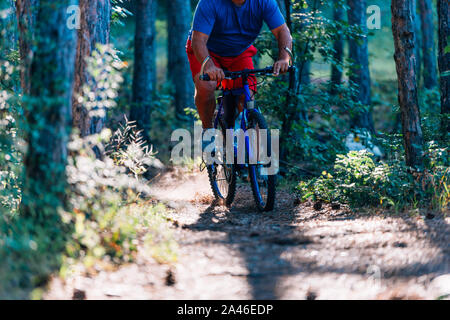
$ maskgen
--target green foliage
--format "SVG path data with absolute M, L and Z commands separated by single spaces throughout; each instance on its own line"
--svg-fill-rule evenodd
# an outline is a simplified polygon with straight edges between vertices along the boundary
M 120 128 L 114 133 L 111 143 L 108 144 L 106 148 L 106 152 L 113 160 L 118 165 L 122 165 L 128 168 L 128 170 L 132 172 L 136 178 L 144 174 L 147 170 L 146 166 L 152 165 L 154 162 L 154 155 L 153 148 L 147 146 L 142 135 L 142 130 L 137 130 L 136 127 L 135 121 L 130 121 L 125 117 L 125 124 L 120 124 Z
M 17 210 L 21 197 L 23 161 L 22 156 L 24 142 L 17 133 L 32 129 L 23 121 L 18 121 L 22 116 L 22 101 L 11 89 L 14 83 L 16 69 L 10 63 L 0 62 L 0 69 L 0 163 L 0 297 L 26 299 L 39 296 L 39 287 L 45 286 L 51 274 L 58 270 L 66 276 L 74 266 L 80 263 L 89 271 L 94 265 L 117 264 L 131 261 L 136 257 L 138 250 L 162 263 L 173 263 L 176 259 L 176 244 L 167 226 L 166 209 L 161 204 L 148 200 L 151 190 L 142 176 L 148 166 L 156 161 L 152 149 L 142 143 L 141 135 L 129 121 L 113 134 L 107 128 L 99 134 L 81 138 L 74 134 L 69 145 L 68 165 L 64 168 L 68 184 L 65 190 L 68 210 L 59 210 L 51 220 L 43 211 L 35 216 L 23 216 Z M 101 111 L 115 106 L 120 83 L 123 64 L 110 47 L 99 46 L 88 61 L 88 69 L 91 76 L 80 98 L 93 116 L 104 116 Z M 102 160 L 96 157 L 97 153 L 103 155 Z
M 128 0 L 111 0 L 112 6 L 111 22 L 112 24 L 116 24 L 120 26 L 124 26 L 122 19 L 126 19 L 127 17 L 132 16 L 132 13 L 125 8 L 123 7 L 124 3 L 128 2 Z
M 98 261 L 118 263 L 133 261 L 137 253 L 138 245 L 142 245 L 150 255 L 154 252 L 159 252 L 155 258 L 162 262 L 173 262 L 176 258 L 176 244 L 173 240 L 165 224 L 167 220 L 164 215 L 166 210 L 164 206 L 144 200 L 151 191 L 139 173 L 127 174 L 128 164 L 106 157 L 101 161 L 95 158 L 95 154 L 91 150 L 91 144 L 77 138 L 71 145 L 77 155 L 73 157 L 68 166 L 68 175 L 71 188 L 73 212 L 64 215 L 65 222 L 76 226 L 71 240 L 67 244 L 67 264 L 63 268 L 63 275 L 74 262 L 81 260 L 86 268 L 90 268 Z M 124 142 L 121 146 L 122 150 L 126 150 L 135 142 L 131 140 Z M 128 159 L 134 163 L 140 162 L 129 154 Z M 98 140 L 95 136 L 88 139 Z M 144 150 L 147 146 L 139 146 Z M 153 235 L 152 239 L 148 238 Z
M 302 200 L 319 200 L 331 202 L 338 201 L 342 203 L 347 203 L 354 207 L 373 206 L 394 207 L 398 209 L 413 205 L 440 210 L 446 210 L 450 200 L 450 173 L 448 153 L 448 148 L 439 148 L 436 142 L 428 145 L 428 155 L 431 160 L 428 169 L 423 172 L 412 173 L 411 169 L 405 166 L 403 161 L 392 159 L 390 161 L 377 163 L 373 159 L 373 154 L 366 151 L 352 151 L 345 155 L 338 155 L 332 173 L 323 172 L 322 176 L 306 181 L 300 182 L 296 189 Z
M 308 83 L 296 82 L 296 86 L 289 91 L 288 82 L 285 77 L 281 79 L 267 79 L 267 85 L 261 86 L 258 96 L 258 105 L 263 109 L 264 113 L 270 115 L 275 127 L 281 127 L 291 123 L 287 141 L 283 145 L 291 161 L 300 162 L 309 162 L 311 167 L 329 164 L 333 162 L 337 154 L 345 151 L 344 138 L 348 133 L 351 116 L 368 107 L 355 102 L 353 98 L 357 92 L 355 86 L 344 84 L 333 85 L 329 82 L 321 80 Z M 335 60 L 334 56 L 333 41 L 342 38 L 355 38 L 363 36 L 361 28 L 352 26 L 342 21 L 335 21 L 326 17 L 323 8 L 325 1 L 310 1 L 311 6 L 305 1 L 295 1 L 293 6 L 292 23 L 292 28 L 294 55 L 296 60 L 295 64 L 298 70 L 304 70 L 306 63 L 314 61 L 318 63 L 331 64 L 342 70 L 349 70 L 354 65 L 347 58 L 342 62 Z M 277 46 L 270 32 L 265 32 L 258 38 L 256 45 L 262 54 L 268 54 L 273 60 L 277 59 L 278 52 L 274 50 Z M 290 104 L 286 99 L 290 94 Z
M 10 62 L 6 61 L 2 63 L 0 61 L 0 152 L 0 214 L 5 213 L 12 215 L 17 211 L 19 200 L 20 192 L 18 183 L 18 179 L 20 175 L 20 168 L 21 154 L 18 149 L 19 138 L 17 136 L 17 130 L 15 118 L 17 111 L 12 103 L 13 95 L 9 88 L 12 84 L 12 80 L 15 70 Z
M 106 111 L 117 106 L 116 98 L 118 97 L 118 91 L 123 80 L 121 70 L 126 66 L 119 57 L 116 50 L 110 45 L 105 45 L 97 44 L 96 49 L 92 53 L 91 57 L 87 57 L 87 71 L 90 75 L 83 87 L 83 93 L 78 99 L 83 102 L 83 106 L 89 111 L 89 116 L 104 118 Z

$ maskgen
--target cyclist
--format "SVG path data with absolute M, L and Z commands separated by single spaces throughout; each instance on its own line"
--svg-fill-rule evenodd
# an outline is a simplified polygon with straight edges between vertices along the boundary
M 215 109 L 215 97 L 214 92 L 218 82 L 222 81 L 223 88 L 232 89 L 241 87 L 241 79 L 231 81 L 225 80 L 223 69 L 230 71 L 240 71 L 244 69 L 253 69 L 253 62 L 252 57 L 257 53 L 257 49 L 252 45 L 261 31 L 264 21 L 268 26 L 278 41 L 279 57 L 274 66 L 274 75 L 287 72 L 290 64 L 290 56 L 285 48 L 292 49 L 292 37 L 275 0 L 200 0 L 196 9 L 192 26 L 186 45 L 186 49 L 195 86 L 195 102 L 204 130 L 214 127 L 212 121 Z M 252 91 L 256 92 L 256 77 L 250 77 L 249 82 Z M 210 77 L 211 81 L 201 81 L 199 78 L 201 70 Z

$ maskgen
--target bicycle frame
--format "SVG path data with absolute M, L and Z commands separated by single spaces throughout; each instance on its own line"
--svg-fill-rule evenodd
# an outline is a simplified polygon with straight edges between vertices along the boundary
M 244 133 L 248 131 L 247 127 L 248 103 L 252 101 L 250 88 L 248 82 L 248 75 L 243 75 L 242 78 L 243 88 L 237 89 L 223 89 L 222 92 L 223 96 L 230 94 L 237 96 L 241 96 L 244 95 L 245 97 L 241 120 L 240 129 L 242 129 Z M 224 108 L 224 100 L 222 99 L 219 105 L 217 116 L 214 122 L 214 128 L 216 129 L 218 128 L 219 118 Z M 246 151 L 249 156 L 251 153 L 249 137 L 250 136 L 246 135 L 245 140 Z M 256 112 L 259 112 L 259 109 L 255 109 Z M 230 127 L 226 129 L 231 129 Z
M 234 158 L 234 167 L 231 167 L 231 175 L 229 180 L 227 174 L 230 168 L 224 168 L 225 179 L 228 184 L 227 195 L 222 195 L 222 191 L 218 185 L 218 181 L 223 179 L 217 179 L 215 165 L 208 166 L 208 172 L 212 188 L 215 195 L 218 198 L 226 199 L 227 204 L 232 204 L 236 190 L 236 172 L 248 166 L 249 172 L 249 176 L 253 194 L 259 210 L 264 211 L 269 211 L 273 209 L 275 198 L 275 177 L 276 173 L 262 173 L 260 165 L 267 165 L 259 162 L 259 153 L 254 164 L 253 161 L 253 151 L 262 151 L 258 136 L 258 142 L 252 146 L 250 142 L 250 136 L 252 136 L 252 145 L 254 136 L 249 131 L 253 129 L 253 122 L 256 130 L 261 129 L 267 130 L 268 128 L 265 120 L 259 109 L 255 108 L 253 102 L 249 107 L 249 103 L 253 101 L 248 79 L 253 75 L 273 75 L 273 67 L 267 67 L 263 69 L 248 69 L 236 72 L 225 71 L 225 79 L 232 79 L 242 78 L 242 88 L 236 89 L 225 89 L 222 87 L 222 95 L 218 100 L 218 110 L 214 122 L 214 129 L 218 129 L 219 123 L 227 128 L 221 128 L 223 134 L 223 129 L 227 130 L 236 128 L 236 118 L 234 118 L 234 124 L 228 122 L 232 119 L 226 119 L 225 125 L 221 121 L 221 117 L 224 112 L 226 107 L 236 107 L 235 102 L 230 105 L 225 105 L 226 95 L 231 95 L 240 97 L 244 95 L 244 100 L 240 123 L 240 132 L 238 136 L 238 145 L 236 148 L 234 140 L 236 136 L 235 131 L 232 137 L 232 144 L 235 151 L 239 152 L 238 147 L 243 152 L 242 139 L 242 133 L 244 133 L 245 149 L 246 154 L 242 163 L 239 163 L 241 159 Z M 212 81 L 208 74 L 203 74 L 198 78 L 203 81 Z M 228 134 L 226 134 L 226 148 L 231 147 Z M 262 194 L 261 190 L 260 179 L 263 184 L 262 187 L 268 190 Z M 289 72 L 295 72 L 295 67 L 289 67 Z M 271 145 L 267 148 L 270 154 L 272 141 L 268 141 Z M 231 154 L 226 154 L 227 158 L 231 158 Z M 238 157 L 242 155 L 242 153 L 238 153 Z

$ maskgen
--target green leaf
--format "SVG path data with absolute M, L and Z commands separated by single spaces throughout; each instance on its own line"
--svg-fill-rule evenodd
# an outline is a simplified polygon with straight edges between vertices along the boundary
M 450 45 L 448 45 L 444 50 L 444 54 L 446 54 L 450 53 Z

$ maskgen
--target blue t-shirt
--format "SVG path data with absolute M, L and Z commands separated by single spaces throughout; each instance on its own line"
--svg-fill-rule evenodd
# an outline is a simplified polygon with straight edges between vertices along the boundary
M 209 50 L 221 56 L 228 57 L 238 56 L 252 45 L 259 34 L 263 25 L 264 20 L 271 31 L 285 23 L 284 19 L 275 0 L 246 0 L 242 6 L 238 7 L 230 0 L 200 0 L 195 13 L 192 30 L 201 32 L 210 36 L 207 45 Z

